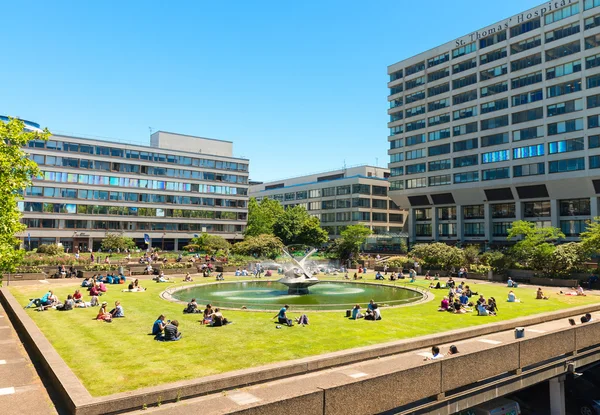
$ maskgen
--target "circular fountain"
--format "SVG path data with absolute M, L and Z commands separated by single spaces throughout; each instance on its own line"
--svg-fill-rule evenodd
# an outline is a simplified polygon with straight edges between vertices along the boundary
M 319 280 L 306 269 L 306 260 L 317 251 L 315 248 L 308 248 L 304 251 L 305 255 L 299 260 L 289 253 L 289 248 L 284 248 L 283 252 L 291 262 L 291 266 L 283 266 L 284 272 L 284 277 L 277 281 L 288 287 L 288 294 L 292 295 L 307 294 L 309 293 L 309 287 L 319 283 Z

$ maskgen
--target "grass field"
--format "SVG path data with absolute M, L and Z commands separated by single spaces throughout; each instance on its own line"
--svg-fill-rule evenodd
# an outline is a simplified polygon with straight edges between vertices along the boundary
M 183 305 L 162 300 L 158 293 L 176 284 L 159 284 L 149 281 L 141 281 L 148 291 L 141 293 L 122 293 L 123 285 L 108 287 L 109 292 L 100 298 L 112 306 L 115 300 L 121 300 L 126 317 L 110 323 L 94 321 L 98 308 L 78 309 L 68 312 L 48 311 L 40 313 L 28 308 L 28 313 L 93 396 L 101 396 L 179 380 L 188 379 L 362 346 L 375 346 L 379 343 L 435 333 L 598 302 L 599 296 L 575 297 L 558 295 L 558 289 L 545 288 L 545 293 L 551 297 L 548 301 L 534 299 L 536 287 L 521 287 L 515 290 L 522 303 L 505 303 L 508 287 L 495 284 L 478 284 L 470 279 L 469 284 L 472 290 L 498 299 L 499 315 L 494 317 L 478 317 L 473 314 L 456 315 L 436 311 L 445 290 L 433 290 L 435 300 L 411 306 L 382 310 L 383 320 L 377 322 L 345 319 L 342 312 L 309 312 L 310 326 L 298 326 L 276 330 L 272 318 L 274 312 L 225 311 L 224 315 L 235 323 L 224 327 L 215 328 L 199 325 L 199 315 L 183 315 Z M 152 324 L 161 312 L 171 319 L 179 320 L 183 339 L 178 342 L 156 342 L 150 334 Z M 42 296 L 49 286 L 32 286 L 10 287 L 11 293 L 25 306 L 30 298 Z M 75 283 L 70 286 L 52 287 L 62 301 L 77 288 Z M 426 288 L 430 282 L 420 279 L 414 285 Z M 291 308 L 288 315 L 293 318 L 298 315 Z M 374 275 L 368 275 L 367 281 L 374 282 Z

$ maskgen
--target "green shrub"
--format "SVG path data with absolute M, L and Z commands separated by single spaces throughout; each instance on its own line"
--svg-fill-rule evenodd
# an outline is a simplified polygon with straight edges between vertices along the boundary
M 54 244 L 41 244 L 37 249 L 37 253 L 41 253 L 53 256 L 58 255 L 64 253 L 64 248 L 61 246 Z

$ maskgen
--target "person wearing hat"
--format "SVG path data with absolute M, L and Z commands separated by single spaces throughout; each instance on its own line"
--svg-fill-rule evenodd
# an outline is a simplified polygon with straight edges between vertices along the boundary
M 107 302 L 106 301 L 102 302 L 101 307 L 98 314 L 96 318 L 96 320 L 102 320 L 107 322 L 111 322 L 112 320 L 112 316 L 107 310 Z

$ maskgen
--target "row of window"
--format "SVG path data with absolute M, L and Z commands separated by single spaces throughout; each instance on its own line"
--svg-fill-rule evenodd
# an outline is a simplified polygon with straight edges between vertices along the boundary
M 233 212 L 213 210 L 204 210 L 170 209 L 156 208 L 101 205 L 92 205 L 38 202 L 20 202 L 19 207 L 22 212 L 31 213 L 58 213 L 88 215 L 107 215 L 130 216 L 153 217 L 194 218 L 237 220 L 247 220 L 247 212 Z
M 153 166 L 93 160 L 38 154 L 30 154 L 29 158 L 41 166 L 47 166 L 64 167 L 76 169 L 81 169 L 96 170 L 146 175 L 163 176 L 176 178 L 202 180 L 209 181 L 217 181 L 246 184 L 248 183 L 248 177 L 229 174 L 202 171 L 186 170 Z
M 338 212 L 336 213 L 322 213 L 320 218 L 322 223 L 340 222 L 361 221 L 388 222 L 388 213 L 366 212 Z M 389 222 L 403 223 L 403 214 L 389 214 Z
M 340 199 L 317 202 L 311 202 L 308 206 L 308 210 L 328 210 L 346 208 L 365 208 L 388 209 L 388 200 L 382 199 L 355 198 L 354 198 Z M 390 203 L 390 209 L 393 207 Z
M 284 201 L 300 200 L 325 197 L 355 194 L 371 195 L 378 196 L 387 196 L 388 188 L 387 186 L 381 186 L 362 184 L 354 184 L 352 185 L 348 185 L 309 190 L 294 192 L 289 192 L 281 194 L 276 194 L 268 196 L 269 198 L 283 202 Z
M 212 193 L 230 195 L 247 195 L 248 189 L 226 186 L 213 185 L 194 183 L 186 183 L 155 180 L 150 180 L 122 177 L 108 176 L 58 172 L 42 171 L 40 176 L 35 179 L 51 182 L 66 183 L 74 183 L 86 185 L 123 187 L 148 189 L 168 191 L 190 192 L 199 193 Z
M 431 68 L 449 61 L 451 54 L 453 60 L 477 51 L 478 42 L 480 51 L 481 50 L 507 40 L 507 30 L 496 31 L 495 29 L 491 29 L 489 34 L 475 42 L 462 45 L 454 49 L 448 53 L 444 53 L 428 59 L 425 66 L 425 61 L 414 64 L 390 74 L 390 82 L 412 75 L 425 69 L 425 67 Z M 579 13 L 579 2 L 551 12 L 546 13 L 543 17 L 546 25 L 554 23 Z M 577 22 L 550 31 L 545 33 L 546 44 L 579 32 L 579 24 Z M 508 29 L 511 38 L 537 29 L 541 27 L 541 18 L 534 18 Z M 509 45 L 512 53 L 518 53 L 524 50 L 528 50 L 541 44 L 541 35 Z M 585 19 L 584 24 L 586 30 L 596 26 L 595 20 L 598 16 Z M 588 6 L 587 1 L 593 2 L 596 0 L 587 0 L 584 4 L 584 11 L 598 6 L 592 4 Z M 481 65 L 489 61 L 481 59 Z M 577 25 L 577 29 L 573 28 Z M 488 54 L 479 57 L 490 55 Z
M 80 144 L 53 140 L 46 141 L 36 140 L 31 140 L 28 145 L 30 148 L 69 152 L 101 156 L 110 157 L 115 157 L 136 160 L 142 160 L 154 162 L 178 164 L 185 166 L 191 166 L 224 170 L 230 170 L 248 172 L 248 164 L 222 161 L 192 157 L 160 153 L 149 151 L 131 150 L 114 147 L 110 147 L 95 145 Z
M 204 223 L 171 223 L 149 222 L 132 222 L 108 221 L 94 220 L 90 221 L 82 220 L 69 220 L 49 219 L 25 218 L 21 220 L 28 228 L 35 229 L 68 229 L 83 230 L 87 229 L 92 230 L 123 231 L 158 231 L 181 232 L 196 232 L 223 233 L 240 233 L 245 231 L 245 225 L 216 224 Z
M 442 109 L 478 99 L 477 90 L 472 90 L 465 93 L 461 93 L 452 97 L 452 102 L 447 98 L 410 108 L 390 114 L 390 122 L 399 121 Z M 451 117 L 450 112 L 428 118 L 426 123 L 425 118 L 404 124 L 403 128 L 391 127 L 390 135 L 393 135 L 416 130 L 466 118 L 478 116 L 477 105 L 460 111 L 466 112 L 453 111 Z M 546 98 L 550 98 L 569 94 L 582 90 L 582 79 L 577 79 L 546 87 Z M 581 72 L 581 61 L 575 61 L 546 69 L 546 79 L 554 79 L 577 72 Z M 511 90 L 516 90 L 523 87 L 528 87 L 542 82 L 542 70 L 521 76 L 510 80 Z M 543 89 L 534 90 L 511 96 L 512 107 L 514 107 L 539 101 L 543 99 Z M 481 98 L 500 94 L 509 90 L 509 81 L 505 81 L 480 88 L 479 94 Z M 508 108 L 508 97 L 499 100 L 483 103 L 480 107 L 481 114 L 488 113 Z M 600 66 L 600 54 L 586 58 L 586 70 Z M 593 75 L 586 78 L 587 89 L 596 88 L 600 83 L 600 75 Z M 411 103 L 425 98 L 424 92 L 420 92 L 411 97 Z
M 568 237 L 578 237 L 582 232 L 586 231 L 588 224 L 588 220 L 562 220 L 559 225 L 562 232 Z M 463 233 L 465 237 L 481 237 L 485 236 L 485 224 L 482 222 L 476 222 L 472 223 L 463 223 Z M 497 237 L 506 237 L 509 231 L 512 226 L 512 222 L 492 222 L 492 236 Z M 438 226 L 438 237 L 457 237 L 457 225 L 454 223 L 440 223 Z M 427 223 L 417 223 L 415 226 L 415 232 L 417 237 L 432 237 L 432 225 Z M 551 221 L 535 221 L 536 226 L 540 228 L 551 226 Z
M 73 188 L 61 188 L 38 186 L 31 186 L 25 190 L 25 196 L 74 199 L 87 200 L 99 200 L 125 202 L 140 203 L 155 203 L 188 205 L 203 206 L 217 206 L 235 208 L 247 208 L 247 200 L 236 200 L 207 197 L 203 197 L 164 195 L 152 193 L 137 193 L 117 191 L 77 189 Z

